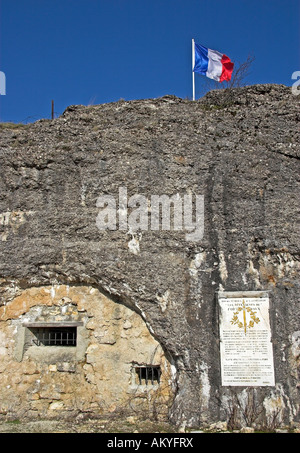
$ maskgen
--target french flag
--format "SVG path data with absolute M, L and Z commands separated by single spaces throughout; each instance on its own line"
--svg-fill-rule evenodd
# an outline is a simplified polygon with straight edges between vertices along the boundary
M 230 81 L 233 70 L 234 64 L 226 55 L 214 50 L 212 50 L 201 45 L 197 44 L 193 40 L 194 46 L 194 58 L 193 71 L 200 74 L 210 78 L 219 82 Z

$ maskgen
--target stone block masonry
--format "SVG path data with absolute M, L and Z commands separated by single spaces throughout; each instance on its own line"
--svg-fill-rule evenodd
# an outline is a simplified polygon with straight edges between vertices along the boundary
M 154 410 L 157 418 L 165 418 L 172 399 L 173 389 L 170 364 L 166 358 L 159 343 L 154 339 L 139 315 L 123 305 L 118 304 L 106 297 L 93 287 L 56 285 L 49 287 L 32 287 L 24 291 L 5 306 L 0 307 L 1 362 L 0 415 L 2 419 L 54 418 L 69 419 L 82 414 L 95 417 L 115 412 L 140 415 L 146 411 L 151 416 Z M 66 340 L 61 334 L 65 327 L 77 329 L 76 345 L 68 346 Z M 36 329 L 42 329 L 44 336 L 48 329 L 55 329 L 52 338 L 52 343 L 43 343 L 43 337 L 37 342 Z M 137 366 L 150 369 L 147 383 L 144 375 L 142 383 L 138 378 Z M 150 376 L 151 366 L 159 367 L 160 373 L 159 378 Z

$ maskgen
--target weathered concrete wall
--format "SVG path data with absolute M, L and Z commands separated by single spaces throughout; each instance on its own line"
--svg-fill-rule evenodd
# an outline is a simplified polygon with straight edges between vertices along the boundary
M 194 102 L 173 97 L 91 106 L 70 106 L 60 118 L 51 121 L 41 120 L 30 126 L 14 128 L 1 127 L 0 232 L 0 248 L 1 304 L 6 305 L 26 288 L 57 284 L 93 285 L 139 313 L 152 333 L 172 359 L 177 370 L 176 398 L 169 414 L 176 423 L 196 424 L 232 418 L 232 401 L 248 403 L 253 389 L 220 387 L 220 370 L 218 318 L 216 291 L 238 291 L 269 290 L 276 379 L 275 388 L 254 388 L 255 400 L 263 409 L 266 419 L 276 418 L 281 423 L 299 422 L 299 252 L 297 223 L 299 219 L 299 102 L 287 86 L 261 85 L 234 90 L 230 97 L 222 91 L 209 93 L 204 99 Z M 204 195 L 204 235 L 200 241 L 188 241 L 184 231 L 147 231 L 115 230 L 99 231 L 95 223 L 100 209 L 96 206 L 99 195 L 108 194 L 118 199 L 119 187 L 127 188 L 128 198 L 138 193 L 150 199 L 151 195 Z

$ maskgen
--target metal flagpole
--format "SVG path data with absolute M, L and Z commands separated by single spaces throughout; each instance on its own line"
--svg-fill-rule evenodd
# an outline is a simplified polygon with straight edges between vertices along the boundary
M 195 42 L 193 38 L 192 41 L 192 74 L 193 90 L 193 102 L 195 99 L 195 74 L 193 70 L 194 69 L 195 61 Z

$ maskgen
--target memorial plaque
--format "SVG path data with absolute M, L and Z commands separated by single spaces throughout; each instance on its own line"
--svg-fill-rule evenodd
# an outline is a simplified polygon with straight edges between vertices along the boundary
M 271 330 L 269 320 L 269 300 L 268 293 L 264 292 L 234 293 L 228 293 L 222 292 L 218 297 L 220 313 L 220 344 L 221 366 L 222 386 L 275 386 L 273 352 L 271 340 Z

